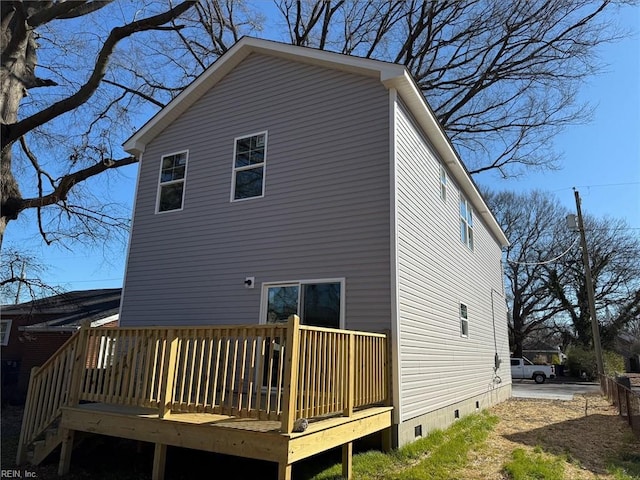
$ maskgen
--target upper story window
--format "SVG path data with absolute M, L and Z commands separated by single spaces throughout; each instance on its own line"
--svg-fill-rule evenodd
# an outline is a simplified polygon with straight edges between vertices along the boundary
M 266 157 L 267 131 L 248 136 L 235 138 L 232 193 L 231 197 L 232 201 L 260 197 L 264 196 L 265 165 Z
M 162 156 L 156 211 L 159 213 L 175 210 L 180 210 L 183 208 L 184 188 L 186 174 L 188 151 Z
M 12 320 L 0 320 L 0 345 L 5 346 L 9 345 L 8 344 L 11 328 Z
M 473 250 L 474 246 L 473 235 L 473 217 L 472 208 L 468 201 L 461 195 L 460 198 L 460 236 L 461 240 L 469 249 Z
M 468 337 L 469 330 L 469 326 L 468 315 L 467 305 L 460 303 L 460 332 L 462 337 Z
M 440 196 L 442 200 L 446 202 L 447 180 L 447 174 L 445 169 L 443 165 L 440 165 Z

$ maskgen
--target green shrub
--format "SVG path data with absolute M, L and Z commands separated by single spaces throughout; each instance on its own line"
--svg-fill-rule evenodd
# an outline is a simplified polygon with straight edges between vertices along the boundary
M 621 374 L 625 372 L 625 365 L 623 356 L 611 351 L 603 351 L 603 360 L 604 364 L 605 374 L 609 376 L 615 376 Z
M 581 372 L 585 372 L 587 378 L 593 381 L 597 376 L 597 364 L 594 351 L 580 347 L 571 347 L 567 353 L 567 366 L 571 376 L 581 377 Z M 603 351 L 603 358 L 605 374 L 610 376 L 614 376 L 625 371 L 623 357 L 616 353 L 611 351 Z

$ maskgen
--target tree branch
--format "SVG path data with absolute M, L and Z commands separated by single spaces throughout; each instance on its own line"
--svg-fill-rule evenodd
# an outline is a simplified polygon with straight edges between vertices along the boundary
M 138 158 L 132 156 L 116 160 L 110 159 L 106 159 L 82 170 L 63 176 L 51 193 L 36 197 L 23 199 L 19 198 L 9 198 L 1 207 L 4 216 L 15 219 L 20 212 L 28 208 L 40 208 L 66 200 L 69 192 L 75 185 L 87 179 L 110 169 L 118 168 L 136 163 Z
M 122 89 L 126 92 L 138 96 L 143 99 L 161 108 L 165 107 L 165 104 L 146 94 L 140 91 L 126 86 L 117 82 L 106 79 L 102 79 L 104 83 L 112 85 Z
M 104 77 L 109 60 L 118 42 L 138 32 L 156 29 L 186 11 L 195 4 L 195 0 L 188 0 L 166 12 L 119 27 L 115 27 L 110 33 L 98 55 L 94 69 L 87 82 L 74 94 L 22 120 L 12 124 L 2 125 L 2 135 L 5 143 L 3 149 L 11 148 L 12 144 L 26 133 L 50 121 L 55 118 L 76 108 L 85 103 L 96 91 Z

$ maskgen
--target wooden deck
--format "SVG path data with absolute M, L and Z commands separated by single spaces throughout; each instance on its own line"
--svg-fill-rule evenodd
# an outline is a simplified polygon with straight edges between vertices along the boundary
M 17 457 L 18 465 L 28 460 L 37 464 L 61 443 L 59 474 L 69 471 L 75 430 L 155 443 L 153 479 L 163 479 L 167 445 L 278 462 L 280 479 L 291 479 L 291 464 L 312 455 L 339 446 L 343 446 L 343 475 L 350 478 L 352 441 L 390 427 L 392 410 L 388 385 L 389 371 L 386 336 L 382 334 L 302 326 L 297 315 L 284 324 L 204 327 L 83 328 L 44 365 L 32 372 Z M 296 421 L 302 419 L 309 421 L 306 430 L 294 433 Z
M 279 463 L 279 478 L 288 479 L 291 475 L 291 464 L 326 450 L 349 444 L 357 439 L 390 427 L 392 408 L 383 406 L 367 408 L 355 412 L 349 417 L 340 416 L 311 421 L 304 432 L 282 433 L 281 421 L 253 419 L 202 413 L 177 413 L 161 419 L 155 409 L 121 406 L 95 403 L 63 408 L 60 426 L 67 431 L 80 431 L 156 443 L 153 472 L 153 478 L 162 478 L 167 445 L 270 461 Z M 64 466 L 71 458 L 60 458 Z M 71 453 L 71 448 L 63 445 L 63 449 Z M 73 436 L 67 436 L 69 442 L 73 442 Z

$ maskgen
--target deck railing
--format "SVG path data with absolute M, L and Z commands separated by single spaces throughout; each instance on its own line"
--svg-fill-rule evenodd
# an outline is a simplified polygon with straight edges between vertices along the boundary
M 199 412 L 276 419 L 280 411 L 284 380 L 283 375 L 285 359 L 279 354 L 285 348 L 286 324 L 258 326 L 229 326 L 194 328 L 91 328 L 88 337 L 87 367 L 81 377 L 79 400 L 159 408 L 163 417 L 171 412 Z
M 282 421 L 282 432 L 292 432 L 295 419 L 332 415 L 351 415 L 355 408 L 388 402 L 386 335 L 324 328 L 300 325 L 298 316 L 292 316 L 287 323 L 204 327 L 82 328 L 42 367 L 32 372 L 21 434 L 20 451 L 39 436 L 60 414 L 60 409 L 83 401 L 154 408 L 163 418 L 174 412 L 201 412 Z
M 386 335 L 304 326 L 300 326 L 299 354 L 296 411 L 297 417 L 311 418 L 324 415 L 342 413 L 349 416 L 354 408 L 387 401 Z
M 50 358 L 40 367 L 34 367 L 31 372 L 23 416 L 17 456 L 19 465 L 23 462 L 26 451 L 24 447 L 33 441 L 50 427 L 60 416 L 61 408 L 70 404 L 71 383 L 74 367 L 81 358 L 79 347 L 81 343 L 79 334 L 75 334 Z

